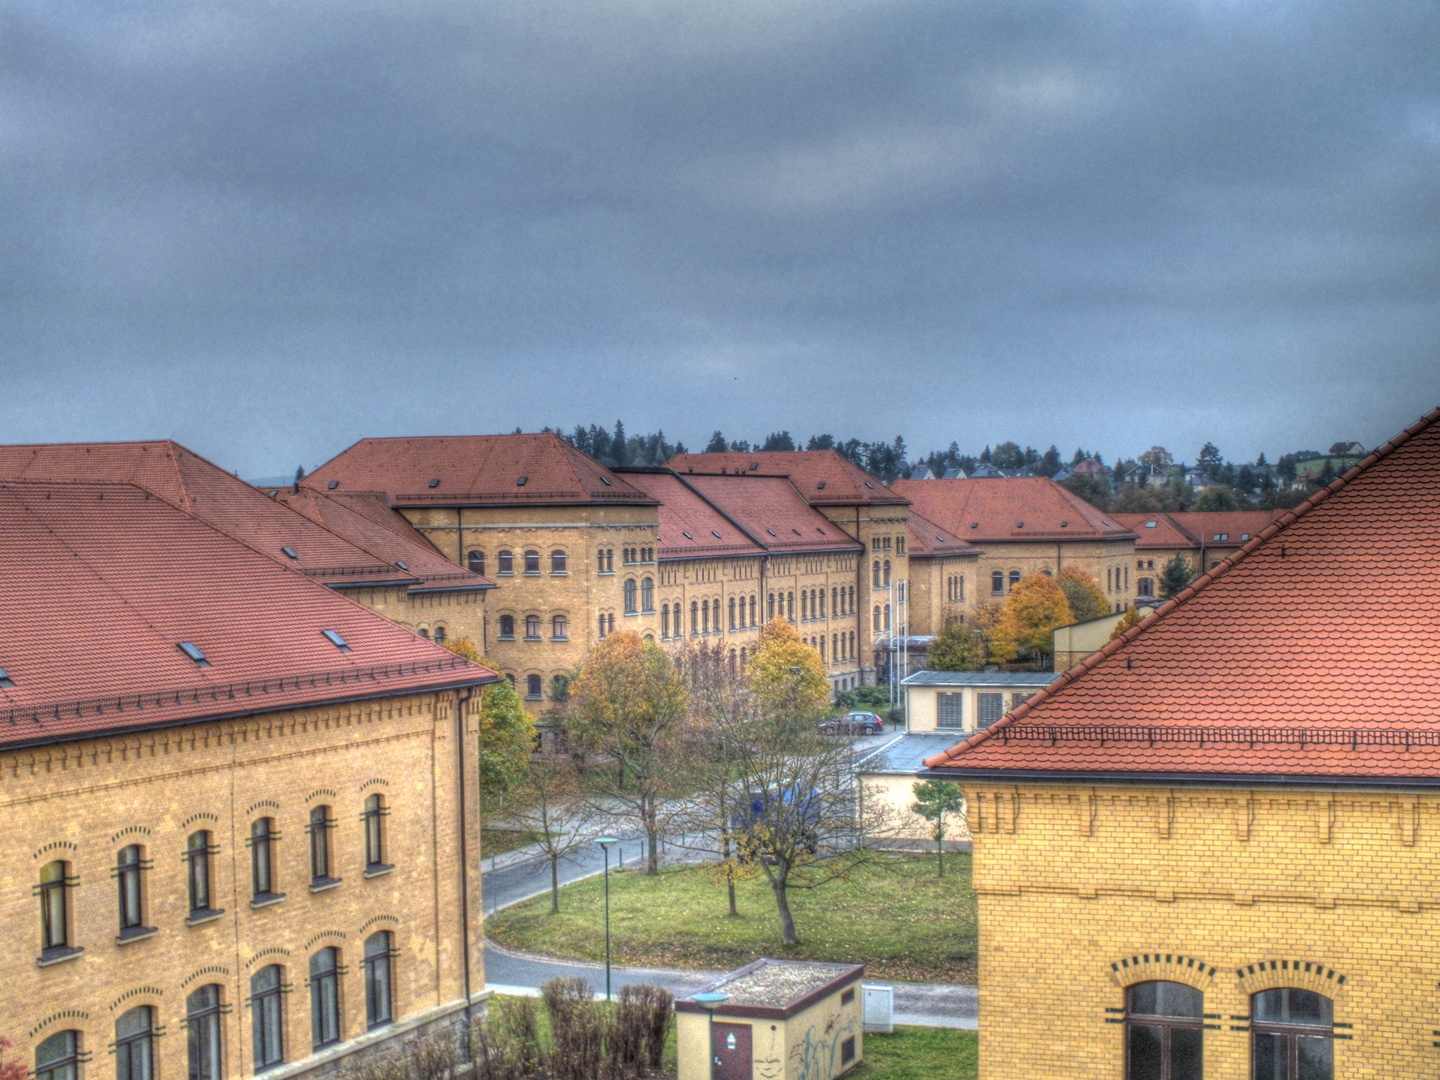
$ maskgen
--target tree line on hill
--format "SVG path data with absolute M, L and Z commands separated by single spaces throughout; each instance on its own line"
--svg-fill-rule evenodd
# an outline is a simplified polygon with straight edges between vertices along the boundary
M 1077 447 L 1067 462 L 1054 444 L 1043 451 L 1011 441 L 986 446 L 977 454 L 962 452 L 958 443 L 911 460 L 902 435 L 889 442 L 839 438 L 829 433 L 812 435 L 802 442 L 787 430 L 776 431 L 759 440 L 730 439 L 716 429 L 703 449 L 704 453 L 833 450 L 886 483 L 930 473 L 939 478 L 954 469 L 970 476 L 983 465 L 1006 474 L 1057 478 L 1067 489 L 1104 511 L 1146 513 L 1293 507 L 1356 462 L 1363 451 L 1356 443 L 1335 443 L 1327 453 L 1303 449 L 1282 455 L 1273 465 L 1262 452 L 1254 462 L 1229 462 L 1213 442 L 1204 443 L 1192 467 L 1162 446 L 1154 446 L 1134 458 L 1123 458 L 1107 466 L 1101 454 Z M 679 441 L 671 443 L 662 432 L 630 435 L 619 419 L 611 430 L 598 425 L 576 425 L 572 430 L 544 427 L 607 466 L 660 465 L 688 449 Z

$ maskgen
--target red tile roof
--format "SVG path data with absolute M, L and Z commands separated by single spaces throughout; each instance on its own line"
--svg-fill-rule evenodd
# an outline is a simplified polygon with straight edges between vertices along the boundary
M 913 510 L 967 541 L 976 543 L 1079 539 L 1124 539 L 1131 535 L 1130 530 L 1046 477 L 1025 478 L 997 478 L 912 481 L 897 481 L 891 488 L 911 502 Z
M 276 499 L 300 514 L 419 580 L 406 591 L 413 593 L 440 591 L 470 591 L 494 588 L 494 583 L 448 560 L 398 512 L 391 508 L 382 493 L 356 493 L 331 495 L 302 487 L 298 493 L 289 488 L 277 489 Z
M 561 503 L 620 503 L 649 505 L 649 497 L 553 433 L 479 436 L 376 438 L 362 440 L 307 476 L 301 485 L 319 490 L 385 492 L 394 506 L 529 505 Z
M 982 549 L 949 533 L 933 522 L 917 513 L 912 507 L 909 517 L 909 537 L 908 554 L 910 558 L 937 557 L 951 555 L 978 555 Z
M 0 482 L 0 666 L 9 678 L 0 687 L 0 746 L 11 748 L 94 735 L 495 681 L 494 673 L 455 656 L 246 546 L 136 485 L 64 483 Z M 201 668 L 178 648 L 180 642 L 194 643 L 210 666 Z M 322 634 L 334 630 L 350 648 L 344 653 Z
M 641 490 L 660 503 L 657 536 L 657 551 L 660 561 L 707 556 L 724 557 L 764 554 L 765 549 L 715 506 L 671 471 L 663 469 L 625 470 L 620 471 L 627 483 Z
M 1440 414 L 1437 410 L 1264 530 L 1240 550 L 1005 719 L 926 764 L 950 775 L 1176 779 L 1228 778 L 1274 781 L 1440 783 L 1440 623 L 1432 615 L 1440 600 Z
M 789 477 L 800 492 L 813 505 L 902 504 L 906 501 L 897 496 L 894 491 L 834 450 L 817 451 L 778 451 L 746 453 L 709 453 L 676 455 L 667 465 L 681 473 L 741 473 Z
M 703 475 L 698 473 L 678 474 L 682 480 L 719 509 L 749 535 L 755 542 L 771 552 L 863 551 L 863 546 L 808 503 L 792 482 L 785 477 L 748 474 Z
M 1111 515 L 1112 520 L 1136 533 L 1136 550 L 1185 548 L 1198 550 L 1203 545 L 1208 548 L 1217 543 L 1239 546 L 1285 514 L 1284 509 L 1139 514 L 1119 513 Z
M 287 566 L 336 587 L 367 585 L 382 581 L 413 581 L 416 575 L 398 568 L 384 552 L 366 548 L 311 521 L 179 444 L 166 440 L 153 442 L 0 446 L 0 479 L 132 483 Z M 293 560 L 283 552 L 287 547 L 296 554 Z

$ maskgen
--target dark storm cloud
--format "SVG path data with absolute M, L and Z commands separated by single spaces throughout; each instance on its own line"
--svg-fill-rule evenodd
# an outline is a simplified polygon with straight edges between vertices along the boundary
M 248 475 L 319 462 L 362 434 L 501 430 L 614 419 L 702 442 L 713 426 L 750 439 L 778 427 L 974 447 L 1003 438 L 1132 453 L 1158 441 L 1187 458 L 1209 437 L 1234 457 L 1342 438 L 1382 439 L 1440 400 L 1440 15 L 1433 4 L 1167 3 L 515 3 L 101 4 L 0 0 L 0 438 L 10 441 L 173 435 Z

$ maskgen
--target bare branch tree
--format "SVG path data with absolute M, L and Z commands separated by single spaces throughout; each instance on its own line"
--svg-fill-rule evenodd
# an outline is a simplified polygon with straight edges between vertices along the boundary
M 516 822 L 537 837 L 536 843 L 549 863 L 551 879 L 551 912 L 559 912 L 558 862 L 591 838 L 598 812 L 583 790 L 576 764 L 567 757 L 536 757 L 518 788 L 525 806 L 512 816 Z

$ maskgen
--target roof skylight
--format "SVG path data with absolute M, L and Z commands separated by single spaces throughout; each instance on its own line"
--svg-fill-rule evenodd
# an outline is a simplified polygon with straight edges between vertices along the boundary
M 335 490 L 339 485 L 339 480 L 331 480 L 328 485 L 328 490 Z
M 749 470 L 754 471 L 758 470 L 758 462 L 753 462 L 749 464 Z
M 288 546 L 283 546 L 281 549 L 282 553 L 292 560 L 298 560 L 298 556 L 294 549 Z
M 866 487 L 873 490 L 873 485 L 868 481 L 864 481 Z
M 409 570 L 408 564 L 401 560 L 397 560 L 395 565 L 399 568 L 403 570 Z
M 321 632 L 329 642 L 337 647 L 342 652 L 347 653 L 351 651 L 350 647 L 339 633 L 329 629 L 325 629 Z
M 1148 520 L 1145 524 L 1145 528 L 1149 529 L 1153 529 L 1157 527 L 1158 523 L 1156 520 Z
M 278 494 L 278 489 L 273 489 L 268 493 L 269 497 L 273 499 L 277 498 Z
M 773 529 L 766 529 L 767 533 L 773 537 L 776 537 L 777 535 Z
M 198 667 L 207 668 L 211 665 L 203 653 L 196 645 L 187 641 L 178 643 L 177 646 L 184 655 L 196 663 Z
M 601 478 L 602 482 L 607 486 L 612 486 L 611 482 L 608 477 L 602 475 Z
M 689 539 L 693 541 L 694 537 L 691 533 L 682 531 L 682 535 Z
M 14 682 L 4 668 L 0 668 L 0 687 L 14 687 Z
M 817 483 L 817 490 L 823 490 L 826 486 L 826 481 L 822 480 Z
M 521 476 L 517 478 L 516 483 L 517 487 L 521 487 L 525 486 L 528 481 L 528 476 Z
M 429 481 L 428 488 L 434 489 L 438 487 L 440 482 L 439 478 L 433 478 Z

